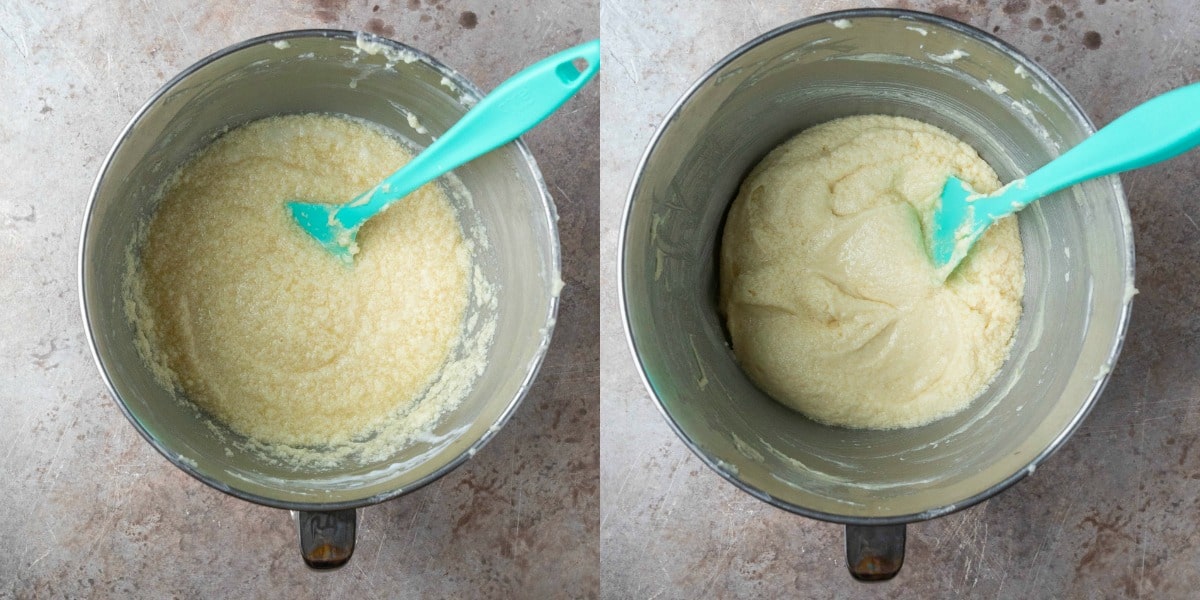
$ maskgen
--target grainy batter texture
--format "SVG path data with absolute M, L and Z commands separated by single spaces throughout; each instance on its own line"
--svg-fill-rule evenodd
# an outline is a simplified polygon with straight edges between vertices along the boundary
M 755 382 L 778 401 L 824 423 L 849 427 L 887 429 L 922 425 L 960 411 L 987 386 L 1007 358 L 1020 314 L 1024 283 L 1022 250 L 1014 217 L 998 223 L 985 234 L 959 269 L 946 282 L 940 282 L 923 244 L 922 223 L 931 212 L 947 176 L 955 174 L 983 193 L 1000 187 L 996 175 L 972 148 L 938 128 L 905 118 L 860 115 L 812 127 L 770 153 L 744 181 L 730 211 L 724 232 L 720 269 L 721 303 L 738 361 Z
M 398 141 L 368 125 L 333 116 L 303 115 L 264 119 L 225 134 L 180 170 L 150 222 L 128 301 L 131 318 L 137 319 L 144 353 L 164 382 L 181 388 L 188 398 L 234 430 L 262 443 L 294 446 L 342 444 L 367 433 L 420 396 L 442 368 L 460 332 L 468 296 L 468 253 L 457 218 L 444 192 L 434 183 L 423 187 L 365 225 L 357 238 L 361 249 L 350 269 L 301 231 L 284 207 L 287 200 L 346 202 L 366 190 L 412 158 Z

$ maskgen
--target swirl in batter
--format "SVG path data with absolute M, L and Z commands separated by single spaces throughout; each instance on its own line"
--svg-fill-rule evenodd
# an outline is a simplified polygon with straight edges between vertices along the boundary
M 289 200 L 344 202 L 359 195 L 412 158 L 401 143 L 377 128 L 336 116 L 310 114 L 263 119 L 225 134 L 181 168 L 149 223 L 126 309 L 139 327 L 141 352 L 163 381 L 230 428 L 263 444 L 331 447 L 363 436 L 421 397 L 441 370 L 460 334 L 469 294 L 469 255 L 456 214 L 444 191 L 437 184 L 427 184 L 363 226 L 358 238 L 361 250 L 352 269 L 333 257 L 293 223 L 284 203 Z
M 746 178 L 729 212 L 721 249 L 720 301 L 737 359 L 751 378 L 776 400 L 822 423 L 857 428 L 888 429 L 923 425 L 961 410 L 986 388 L 1008 356 L 1019 317 L 1024 283 L 1023 256 L 1015 218 L 1004 219 L 988 230 L 964 262 L 945 282 L 940 281 L 923 243 L 922 223 L 930 214 L 948 175 L 956 175 L 983 193 L 1000 187 L 995 173 L 970 146 L 936 127 L 909 119 L 886 116 L 857 116 L 833 121 L 810 128 L 771 152 Z

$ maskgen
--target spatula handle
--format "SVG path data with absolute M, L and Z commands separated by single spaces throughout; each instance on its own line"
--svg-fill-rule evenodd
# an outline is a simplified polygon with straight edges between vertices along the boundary
M 389 204 L 453 169 L 515 139 L 544 120 L 574 95 L 598 72 L 600 65 L 600 40 L 594 40 L 549 57 L 525 69 L 502 83 L 484 98 L 439 138 L 409 163 L 377 186 L 365 202 L 356 202 L 339 210 L 336 217 L 348 228 L 356 226 Z M 577 60 L 586 61 L 581 71 L 574 65 Z
M 1116 119 L 1096 133 L 1026 178 L 1023 195 L 1031 201 L 1088 179 L 1142 167 L 1169 159 L 1200 145 L 1200 82 L 1164 93 L 1138 106 Z

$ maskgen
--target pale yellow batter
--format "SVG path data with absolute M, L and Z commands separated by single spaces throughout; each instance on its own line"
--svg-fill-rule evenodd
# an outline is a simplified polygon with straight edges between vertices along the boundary
M 306 115 L 268 118 L 228 132 L 181 169 L 150 222 L 137 268 L 132 269 L 126 310 L 138 325 L 143 353 L 165 384 L 180 388 L 186 397 L 235 431 L 260 443 L 293 446 L 335 446 L 377 430 L 386 420 L 409 409 L 436 379 L 460 334 L 468 298 L 469 253 L 455 213 L 442 188 L 428 184 L 364 225 L 357 238 L 361 250 L 350 269 L 299 229 L 284 206 L 287 200 L 346 202 L 372 186 L 412 158 L 399 142 L 374 127 L 334 116 Z
M 770 153 L 746 178 L 732 206 L 724 232 L 720 270 L 720 302 L 738 360 L 753 380 L 776 400 L 819 421 L 840 426 L 883 429 L 918 426 L 960 411 L 986 387 L 1007 358 L 1020 314 L 1024 283 L 1022 250 L 1014 217 L 996 224 L 982 238 L 962 265 L 946 282 L 939 282 L 923 242 L 922 227 L 948 175 L 956 175 L 983 193 L 1000 187 L 995 173 L 972 148 L 942 130 L 914 120 L 883 116 L 860 116 L 836 120 L 808 129 Z

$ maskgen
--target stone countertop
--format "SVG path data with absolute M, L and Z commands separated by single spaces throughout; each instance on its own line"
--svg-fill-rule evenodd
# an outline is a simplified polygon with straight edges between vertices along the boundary
M 854 583 L 845 570 L 843 528 L 777 510 L 736 489 L 704 466 L 670 430 L 640 382 L 624 339 L 615 282 L 620 219 L 635 166 L 665 112 L 708 67 L 743 43 L 772 28 L 812 14 L 862 6 L 902 7 L 942 14 L 996 34 L 1042 64 L 1069 89 L 1099 126 L 1153 95 L 1200 79 L 1200 15 L 1192 1 L 1054 0 L 872 2 L 755 0 L 735 3 L 710 2 L 602 0 L 601 17 L 607 75 L 600 88 L 606 116 L 601 135 L 601 408 L 601 571 L 605 598 L 796 597 L 800 598 L 1083 597 L 1194 598 L 1200 581 L 1200 309 L 1200 151 L 1122 177 L 1133 217 L 1138 256 L 1137 295 L 1125 348 L 1106 390 L 1080 430 L 1032 476 L 988 502 L 948 516 L 908 527 L 907 563 L 895 581 L 871 585 Z
M 86 345 L 77 297 L 76 262 L 81 217 L 96 173 L 117 135 L 144 101 L 173 75 L 197 60 L 238 41 L 278 30 L 320 27 L 367 30 L 426 50 L 488 91 L 527 64 L 599 34 L 596 0 L 394 0 L 332 0 L 276 5 L 237 1 L 0 2 L 0 80 L 6 83 L 0 110 L 0 330 L 0 548 L 0 597 L 264 597 L 433 598 L 598 596 L 598 161 L 599 88 L 594 84 L 526 137 L 559 207 L 565 286 L 555 338 L 537 383 L 510 423 L 474 458 L 444 478 L 410 495 L 361 510 L 357 550 L 349 566 L 330 574 L 308 571 L 299 557 L 295 527 L 286 511 L 256 506 L 210 489 L 172 466 L 141 439 L 106 392 Z

